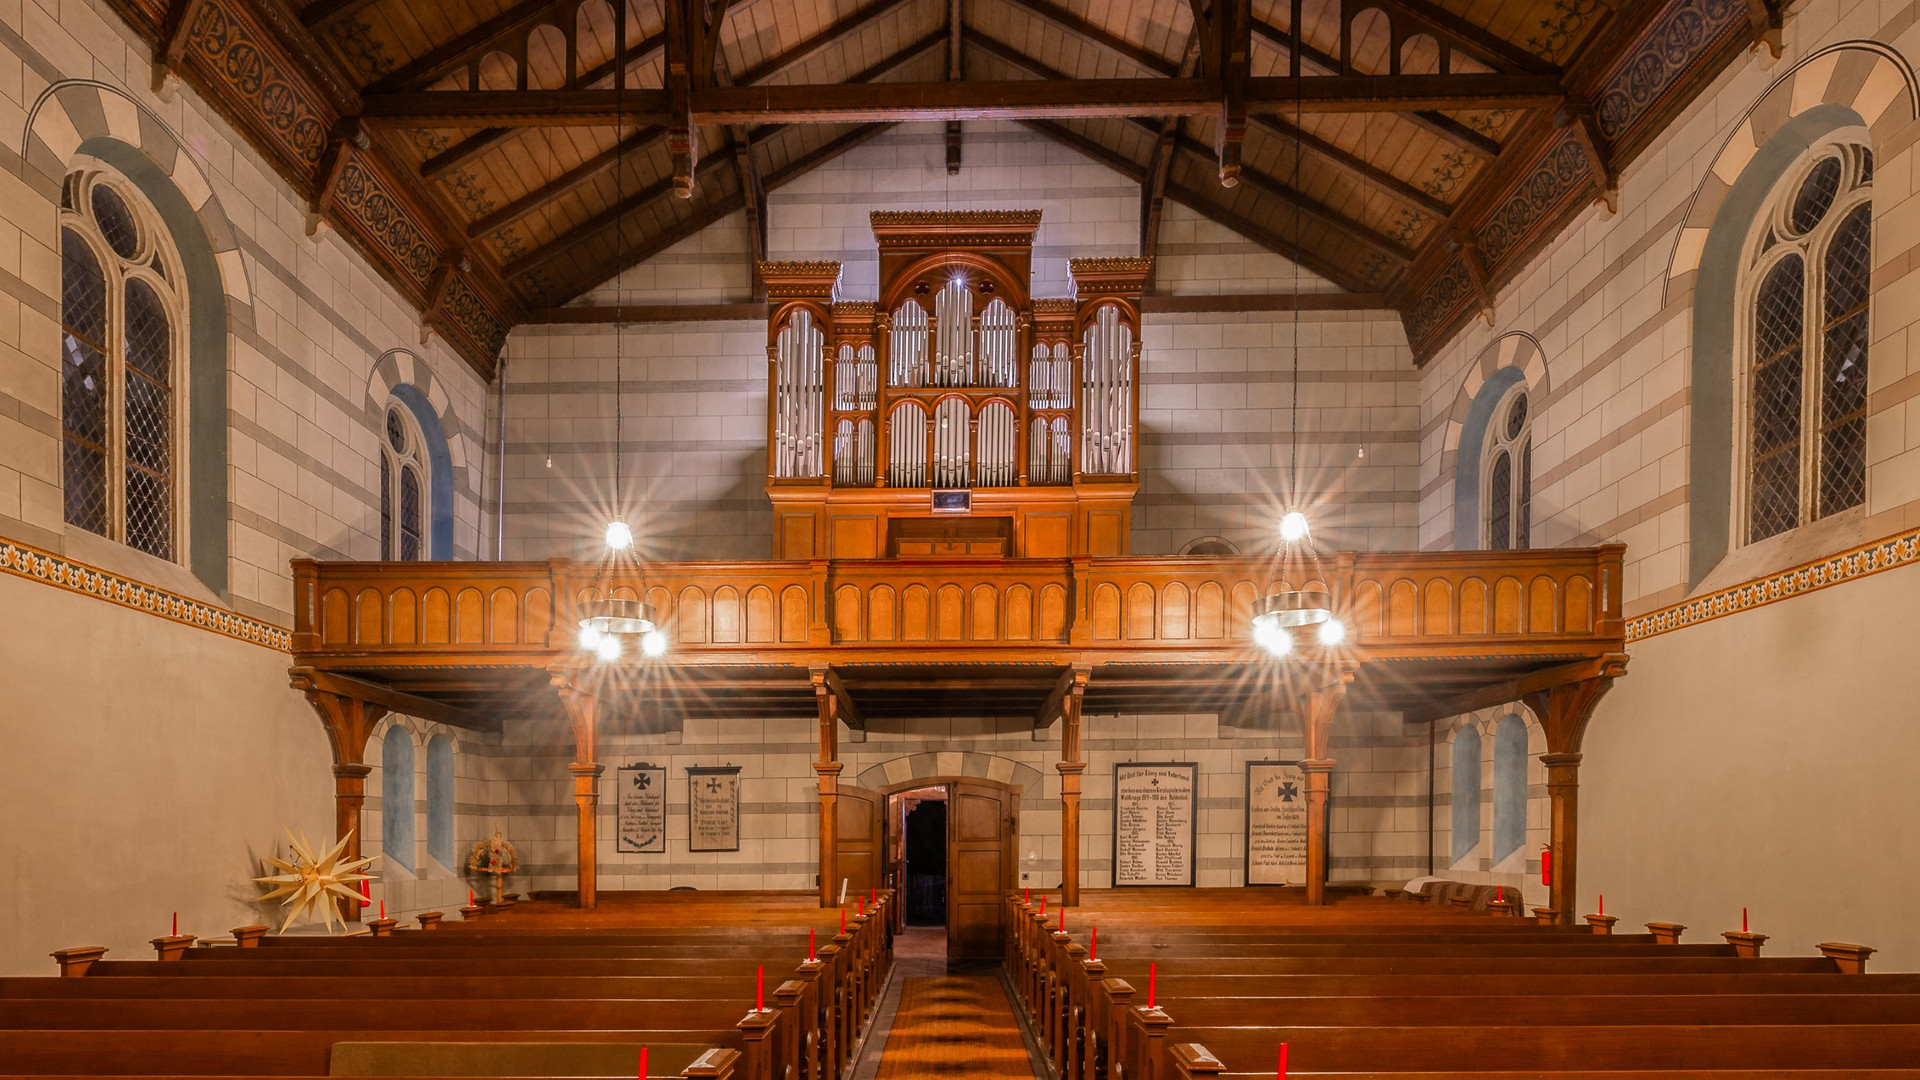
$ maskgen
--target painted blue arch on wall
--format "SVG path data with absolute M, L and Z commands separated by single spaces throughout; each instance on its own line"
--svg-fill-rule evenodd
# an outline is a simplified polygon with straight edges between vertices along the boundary
M 1458 863 L 1470 855 L 1479 842 L 1481 815 L 1481 739 L 1478 730 L 1472 723 L 1464 723 L 1455 734 L 1452 752 L 1451 789 L 1451 838 L 1452 863 Z
M 410 732 L 396 724 L 389 728 L 382 739 L 382 850 L 387 862 L 411 872 L 415 870 L 415 779 L 414 746 Z
M 456 861 L 457 851 L 455 835 L 455 765 L 452 739 L 443 734 L 434 736 L 427 744 L 427 823 L 429 855 L 445 868 L 457 872 Z
M 412 385 L 403 383 L 393 387 L 391 392 L 414 416 L 426 444 L 429 469 L 429 559 L 444 561 L 453 558 L 453 470 L 448 442 L 441 420 L 424 393 Z
M 1524 373 L 1517 367 L 1501 367 L 1489 376 L 1476 394 L 1463 422 L 1456 459 L 1454 547 L 1463 550 L 1479 547 L 1482 515 L 1480 487 L 1483 461 L 1494 410 L 1512 387 L 1525 381 Z
M 1492 862 L 1497 865 L 1524 845 L 1526 826 L 1528 748 L 1526 722 L 1518 714 L 1508 714 L 1500 719 L 1495 732 L 1493 802 L 1493 839 Z

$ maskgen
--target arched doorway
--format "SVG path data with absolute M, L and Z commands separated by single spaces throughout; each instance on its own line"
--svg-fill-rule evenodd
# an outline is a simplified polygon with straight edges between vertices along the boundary
M 1017 863 L 1019 787 L 988 779 L 969 777 L 928 777 L 885 787 L 886 877 L 907 899 L 908 922 L 912 922 L 914 875 L 923 877 L 918 889 L 936 894 L 946 934 L 948 960 L 998 957 L 1003 950 L 1003 897 L 1013 888 Z M 936 859 L 923 849 L 920 860 L 911 859 L 910 846 L 915 830 L 925 836 L 937 816 L 945 839 Z

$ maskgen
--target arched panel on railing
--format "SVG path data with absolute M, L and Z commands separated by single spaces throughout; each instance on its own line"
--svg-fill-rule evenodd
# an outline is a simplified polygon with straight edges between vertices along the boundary
M 327 590 L 322 599 L 321 610 L 322 615 L 321 638 L 323 644 L 336 645 L 348 644 L 351 632 L 350 601 L 345 589 L 335 588 Z
M 1521 632 L 1521 584 L 1518 579 L 1510 576 L 1503 576 L 1496 581 L 1494 589 L 1494 634 L 1509 634 Z
M 877 642 L 890 642 L 895 640 L 898 634 L 898 596 L 892 587 L 881 584 L 873 587 L 866 598 L 867 621 L 866 630 L 867 640 Z
M 956 584 L 947 583 L 940 586 L 935 594 L 935 638 L 942 641 L 957 641 L 965 638 L 965 623 L 966 607 L 964 590 Z
M 1370 580 L 1364 580 L 1357 583 L 1354 589 L 1354 598 L 1351 617 L 1354 622 L 1357 636 L 1364 638 L 1384 636 L 1386 631 L 1384 593 L 1380 583 Z
M 1458 632 L 1465 635 L 1483 635 L 1489 632 L 1488 611 L 1488 589 L 1484 580 L 1477 577 L 1468 577 L 1460 583 Z
M 1068 622 L 1068 606 L 1066 590 L 1062 586 L 1054 584 L 1043 584 L 1039 596 L 1039 638 L 1048 641 L 1061 641 L 1066 637 Z
M 1028 585 L 1016 583 L 1008 587 L 1005 595 L 1002 634 L 1003 638 L 1010 641 L 1029 641 L 1033 639 L 1034 617 L 1034 593 Z
M 1444 578 L 1436 577 L 1428 581 L 1424 590 L 1423 633 L 1429 636 L 1444 636 L 1452 633 L 1453 596 L 1451 584 Z
M 748 589 L 745 600 L 746 614 L 745 624 L 746 640 L 750 643 L 773 643 L 778 635 L 778 625 L 775 609 L 775 598 L 771 588 L 764 585 L 754 585 Z
M 781 591 L 779 605 L 780 627 L 780 642 L 785 643 L 806 643 L 810 637 L 808 631 L 810 620 L 808 591 L 800 585 L 789 585 Z
M 1202 582 L 1195 592 L 1193 626 L 1194 637 L 1205 640 L 1216 640 L 1226 637 L 1226 611 L 1225 590 L 1217 581 Z
M 993 586 L 985 584 L 975 585 L 971 592 L 968 619 L 969 639 L 977 641 L 993 641 L 999 638 L 998 611 L 999 593 Z
M 419 614 L 417 597 L 411 589 L 402 587 L 394 590 L 389 597 L 389 642 L 395 644 L 417 644 L 419 640 Z
M 450 644 L 452 623 L 451 612 L 451 598 L 443 588 L 435 587 L 427 590 L 422 599 L 422 639 L 425 644 Z
M 379 590 L 369 587 L 360 590 L 355 598 L 354 640 L 356 644 L 369 645 L 383 644 L 385 640 L 385 607 Z
M 546 588 L 536 588 L 528 589 L 523 601 L 523 613 L 525 622 L 524 641 L 536 645 L 546 645 L 552 632 L 554 613 L 551 593 Z
M 1093 635 L 1096 640 L 1119 640 L 1122 632 L 1121 596 L 1119 590 L 1115 585 L 1105 582 L 1094 585 L 1092 601 Z
M 1232 603 L 1227 627 L 1229 636 L 1233 638 L 1251 637 L 1251 620 L 1253 605 L 1259 595 L 1253 583 L 1248 581 L 1240 581 L 1233 586 L 1231 594 Z
M 861 641 L 861 616 L 864 599 L 858 586 L 844 583 L 835 589 L 833 599 L 833 633 L 835 643 L 848 643 Z
M 908 585 L 902 592 L 901 607 L 901 636 L 903 641 L 926 641 L 932 638 L 932 592 L 925 586 L 917 583 Z
M 485 641 L 485 622 L 483 597 L 478 589 L 470 587 L 460 590 L 455 599 L 455 642 L 462 644 L 477 644 Z
M 1388 634 L 1395 636 L 1412 636 L 1418 633 L 1419 590 L 1413 580 L 1399 579 L 1392 583 L 1388 591 Z
M 661 622 L 663 628 L 678 621 L 679 615 L 671 590 L 663 586 L 652 586 L 647 593 L 647 602 L 653 606 Z
M 1543 574 L 1535 577 L 1530 584 L 1527 623 L 1527 630 L 1533 633 L 1550 634 L 1558 631 L 1558 589 L 1553 577 Z
M 1591 579 L 1581 575 L 1574 575 L 1565 582 L 1563 633 L 1592 633 L 1594 622 L 1593 587 Z
M 625 585 L 613 587 L 608 593 L 613 599 L 628 600 L 639 600 L 639 595 L 633 587 Z M 585 600 L 588 596 L 584 595 L 581 599 Z
M 1190 617 L 1190 593 L 1186 586 L 1179 582 L 1171 582 L 1161 591 L 1159 637 L 1168 640 L 1186 640 L 1191 636 Z
M 712 641 L 718 644 L 732 644 L 744 641 L 745 620 L 741 596 L 734 587 L 723 585 L 714 591 L 712 603 Z
M 1156 635 L 1156 594 L 1152 585 L 1142 582 L 1137 582 L 1128 588 L 1125 606 L 1125 637 L 1130 640 L 1152 640 Z
M 490 598 L 489 638 L 493 643 L 508 644 L 518 643 L 519 627 L 519 597 L 512 589 L 501 587 L 495 589 Z
M 678 603 L 676 625 L 676 635 L 679 642 L 689 644 L 706 643 L 709 639 L 709 622 L 707 596 L 702 588 L 690 585 L 681 590 Z

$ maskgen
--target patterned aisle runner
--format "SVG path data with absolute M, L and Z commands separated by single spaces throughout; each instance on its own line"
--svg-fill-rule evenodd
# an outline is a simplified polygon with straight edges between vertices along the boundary
M 1016 1020 L 998 979 L 990 975 L 951 975 L 935 977 L 907 977 L 903 983 L 899 1006 L 881 1057 L 878 1080 L 946 1080 L 950 1078 L 1003 1078 L 1032 1080 L 1034 1073 Z

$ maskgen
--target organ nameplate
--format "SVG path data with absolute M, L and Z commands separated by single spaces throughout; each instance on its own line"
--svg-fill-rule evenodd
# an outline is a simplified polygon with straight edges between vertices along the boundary
M 619 851 L 631 853 L 664 853 L 666 849 L 666 767 L 642 763 L 637 765 L 620 767 L 616 771 L 616 820 Z
M 1305 775 L 1294 761 L 1256 761 L 1247 763 L 1247 823 L 1246 884 L 1251 885 L 1301 885 L 1307 878 L 1307 805 Z
M 713 767 L 689 766 L 688 770 L 689 798 L 689 849 L 694 852 L 735 852 L 740 850 L 739 809 L 739 766 Z
M 1113 886 L 1193 886 L 1195 873 L 1196 821 L 1195 805 L 1197 763 L 1149 763 L 1132 762 L 1115 764 Z
M 933 490 L 931 494 L 932 501 L 931 508 L 934 513 L 969 513 L 971 508 L 971 491 L 963 489 L 955 490 Z

